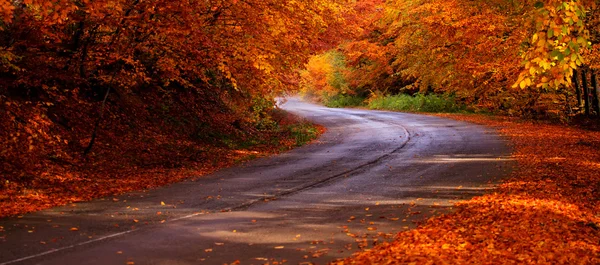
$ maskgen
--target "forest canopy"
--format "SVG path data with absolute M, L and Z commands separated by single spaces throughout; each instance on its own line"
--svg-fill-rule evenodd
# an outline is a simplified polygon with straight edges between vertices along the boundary
M 180 168 L 187 162 L 210 163 L 209 154 L 261 142 L 256 140 L 281 128 L 274 114 L 276 96 L 297 92 L 325 103 L 337 100 L 338 106 L 372 103 L 393 96 L 396 102 L 434 102 L 435 107 L 408 110 L 479 110 L 521 116 L 551 113 L 560 117 L 600 114 L 596 73 L 600 65 L 600 11 L 595 0 L 522 0 L 473 0 L 197 0 L 175 1 L 139 0 L 0 0 L 0 177 L 0 189 L 9 190 L 0 200 L 11 200 L 18 197 L 28 202 L 56 193 L 56 187 L 83 188 L 94 184 L 94 178 L 106 176 L 124 180 L 122 170 Z M 151 180 L 154 186 L 165 182 Z
M 222 164 L 234 155 L 222 154 L 226 149 L 232 152 L 241 146 L 258 145 L 262 140 L 283 131 L 273 112 L 275 96 L 296 89 L 299 79 L 298 69 L 302 69 L 311 54 L 332 48 L 349 35 L 343 25 L 357 13 L 351 0 L 191 0 L 179 1 L 139 0 L 0 0 L 0 177 L 1 201 L 13 200 L 48 203 L 48 197 L 63 192 L 65 200 L 81 188 L 104 194 L 110 191 L 89 188 L 99 182 L 121 191 L 131 173 L 146 169 L 155 172 L 194 163 L 203 168 Z M 152 185 L 165 184 L 164 178 L 146 181 Z M 216 157 L 225 157 L 224 161 L 211 161 Z
M 392 94 L 443 94 L 477 109 L 519 115 L 538 114 L 552 112 L 561 115 L 570 115 L 584 111 L 584 103 L 589 105 L 587 112 L 600 112 L 597 101 L 596 70 L 599 66 L 599 26 L 600 16 L 596 1 L 583 0 L 579 1 L 516 1 L 498 0 L 488 1 L 394 0 L 382 2 L 376 12 L 372 14 L 372 23 L 360 38 L 347 41 L 327 54 L 337 54 L 323 64 L 323 55 L 313 56 L 303 76 L 302 92 L 324 102 L 341 97 L 354 96 L 371 100 Z M 340 73 L 334 82 L 323 82 L 323 76 L 333 76 Z M 341 87 L 336 87 L 340 82 L 349 85 Z

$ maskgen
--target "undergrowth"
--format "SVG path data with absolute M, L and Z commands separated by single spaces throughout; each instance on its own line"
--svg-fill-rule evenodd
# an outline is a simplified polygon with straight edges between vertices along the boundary
M 365 98 L 363 97 L 351 95 L 338 95 L 326 100 L 325 105 L 328 107 L 334 108 L 355 107 L 360 106 L 364 104 Z
M 399 95 L 391 95 L 369 99 L 368 108 L 372 109 L 414 112 L 452 113 L 465 112 L 467 107 L 456 102 L 455 98 L 451 96 L 431 94 L 427 95 L 417 94 L 413 96 L 403 94 Z
M 304 121 L 302 122 L 287 126 L 286 130 L 289 131 L 292 137 L 295 141 L 295 146 L 301 146 L 317 138 L 320 133 L 318 128 L 312 124 Z

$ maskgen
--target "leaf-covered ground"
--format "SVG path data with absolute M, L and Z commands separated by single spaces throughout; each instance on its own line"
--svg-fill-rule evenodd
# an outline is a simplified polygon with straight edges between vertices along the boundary
M 32 108 L 14 108 L 6 112 L 14 115 L 13 120 L 0 118 L 0 128 L 8 128 L 13 130 L 13 121 L 18 128 L 4 134 L 0 132 L 0 188 L 0 217 L 17 215 L 65 204 L 124 193 L 131 191 L 155 188 L 193 177 L 198 177 L 249 159 L 265 156 L 287 150 L 316 138 L 324 129 L 282 111 L 272 112 L 273 125 L 266 129 L 249 131 L 243 138 L 232 139 L 226 138 L 222 128 L 212 128 L 214 135 L 222 134 L 219 138 L 205 136 L 199 137 L 186 132 L 180 133 L 157 122 L 146 122 L 135 125 L 133 129 L 112 124 L 101 130 L 101 135 L 91 154 L 86 157 L 81 156 L 82 147 L 90 140 L 85 138 L 87 131 L 77 132 L 76 128 L 66 131 L 51 121 L 42 111 L 40 115 L 32 115 Z M 208 135 L 204 131 L 195 134 Z M 18 117 L 33 117 L 26 120 Z
M 347 259 L 335 263 L 340 265 L 345 264 L 600 264 L 600 132 L 567 126 L 518 121 L 507 118 L 490 117 L 477 115 L 442 115 L 451 118 L 487 125 L 495 128 L 513 144 L 513 156 L 517 164 L 510 178 L 503 181 L 494 193 L 472 199 L 458 204 L 455 213 L 431 219 L 417 229 L 399 233 L 395 241 L 380 245 L 368 251 L 358 253 Z

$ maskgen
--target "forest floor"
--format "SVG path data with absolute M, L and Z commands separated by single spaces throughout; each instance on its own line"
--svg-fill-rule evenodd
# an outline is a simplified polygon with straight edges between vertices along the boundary
M 104 143 L 96 145 L 94 154 L 85 158 L 71 152 L 72 159 L 63 159 L 39 154 L 32 159 L 27 157 L 22 159 L 23 164 L 38 169 L 29 174 L 22 174 L 12 178 L 8 173 L 0 183 L 0 217 L 15 216 L 52 207 L 135 191 L 155 188 L 190 178 L 196 178 L 247 160 L 279 153 L 307 143 L 316 138 L 326 130 L 321 126 L 312 124 L 287 112 L 276 110 L 273 114 L 273 118 L 278 125 L 272 128 L 253 132 L 251 137 L 226 144 L 207 141 L 203 142 L 180 135 L 166 137 L 157 124 L 155 128 L 144 127 L 143 139 L 135 132 L 120 131 L 118 137 L 108 136 L 104 137 Z
M 380 245 L 368 251 L 356 253 L 353 257 L 340 261 L 335 264 L 549 264 L 600 264 L 600 132 L 586 127 L 561 125 L 519 120 L 505 117 L 459 114 L 440 114 L 439 116 L 481 124 L 494 128 L 511 142 L 516 167 L 510 178 L 503 181 L 494 193 L 458 203 L 454 213 L 431 219 L 417 229 L 399 233 L 394 242 Z

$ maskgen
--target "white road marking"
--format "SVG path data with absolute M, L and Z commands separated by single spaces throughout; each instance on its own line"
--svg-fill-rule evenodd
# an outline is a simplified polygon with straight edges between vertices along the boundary
M 137 230 L 138 229 L 133 229 L 135 230 L 130 230 L 114 234 L 109 235 L 95 239 L 64 247 L 56 249 L 51 250 L 37 254 L 29 256 L 24 257 L 10 261 L 4 262 L 5 263 L 0 263 L 0 265 L 4 265 L 13 264 L 19 262 L 24 261 L 35 258 L 40 257 L 57 252 L 81 246 L 100 241 L 119 236 L 133 232 Z
M 13 264 L 24 261 L 48 255 L 54 253 L 69 249 L 93 243 L 120 236 L 131 233 L 140 229 L 133 229 L 130 230 L 101 237 L 91 240 L 67 246 L 60 248 L 54 249 L 44 252 L 24 257 L 9 261 L 0 263 L 0 265 L 6 265 Z M 172 219 L 168 221 L 169 223 L 175 221 L 187 219 L 200 215 L 205 213 L 194 213 L 194 214 Z

